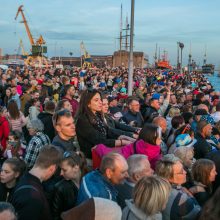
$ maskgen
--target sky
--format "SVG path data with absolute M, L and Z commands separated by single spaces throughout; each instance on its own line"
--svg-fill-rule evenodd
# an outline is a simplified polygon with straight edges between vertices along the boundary
M 88 52 L 92 55 L 112 55 L 119 47 L 120 16 L 121 4 L 123 5 L 123 23 L 125 27 L 126 14 L 130 23 L 131 0 L 27 0 L 0 0 L 1 4 L 0 11 L 0 46 L 3 50 L 3 54 L 14 54 L 18 50 L 20 38 L 22 40 L 26 51 L 30 51 L 30 43 L 23 23 L 18 22 L 22 20 L 20 14 L 15 22 L 14 20 L 17 10 L 20 5 L 24 5 L 24 12 L 33 36 L 36 38 L 41 34 L 47 43 L 48 49 L 48 56 L 68 56 L 71 51 L 75 57 L 80 55 L 80 42 L 83 41 Z M 220 68 L 220 15 L 219 11 L 220 5 L 220 0 L 135 0 L 134 35 L 134 51 L 142 51 L 149 56 L 149 59 L 152 64 L 155 52 L 156 42 L 161 49 L 161 53 L 166 50 L 170 61 L 174 65 L 176 64 L 177 48 L 177 42 L 183 42 L 185 46 L 183 50 L 183 61 L 186 65 L 191 46 L 192 57 L 198 64 L 202 65 L 206 47 L 207 49 L 207 63 L 213 63 Z

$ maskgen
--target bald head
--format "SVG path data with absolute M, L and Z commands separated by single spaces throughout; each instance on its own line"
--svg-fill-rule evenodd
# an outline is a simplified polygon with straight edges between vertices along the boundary
M 167 128 L 167 124 L 166 119 L 160 116 L 154 118 L 152 123 L 160 127 L 161 127 L 163 135 L 165 133 Z

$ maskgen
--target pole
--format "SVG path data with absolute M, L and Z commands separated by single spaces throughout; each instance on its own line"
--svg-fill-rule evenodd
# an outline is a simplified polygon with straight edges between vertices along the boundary
M 181 48 L 181 57 L 180 60 L 181 58 L 180 69 L 180 74 L 182 74 L 182 54 L 183 48 L 181 46 L 180 50 Z
M 179 42 L 177 42 L 177 70 L 179 70 Z
M 134 8 L 135 0 L 131 0 L 131 20 L 130 24 L 131 22 L 130 33 L 130 51 L 129 66 L 128 83 L 128 95 L 130 96 L 132 95 L 133 87 L 133 44 L 134 28 Z

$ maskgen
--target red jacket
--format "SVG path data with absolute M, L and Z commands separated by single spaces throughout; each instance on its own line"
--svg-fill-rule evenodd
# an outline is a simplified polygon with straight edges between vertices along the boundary
M 0 116 L 0 141 L 2 148 L 3 146 L 3 152 L 6 148 L 6 143 L 9 135 L 10 129 L 9 123 L 5 117 Z

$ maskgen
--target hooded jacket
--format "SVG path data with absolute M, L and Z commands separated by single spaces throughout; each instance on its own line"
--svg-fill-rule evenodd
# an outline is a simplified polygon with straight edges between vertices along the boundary
M 50 139 L 52 143 L 54 136 L 55 138 L 55 130 L 53 126 L 52 117 L 53 115 L 51 113 L 47 112 L 42 112 L 38 115 L 38 119 L 40 119 L 44 125 L 44 132 Z
M 160 213 L 158 213 L 152 216 L 148 216 L 141 210 L 137 208 L 134 204 L 132 200 L 126 200 L 126 205 L 127 205 L 123 210 L 122 215 L 122 219 L 120 220 L 162 220 L 162 214 Z

